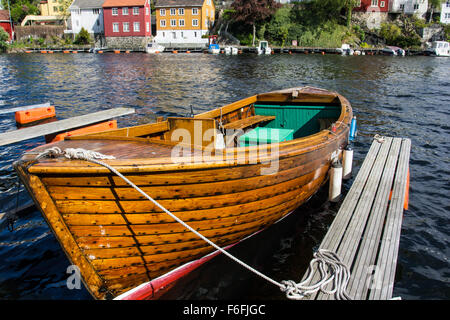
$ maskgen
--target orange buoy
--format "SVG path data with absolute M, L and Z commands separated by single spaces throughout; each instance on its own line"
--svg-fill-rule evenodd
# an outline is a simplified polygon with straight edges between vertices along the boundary
M 53 51 L 48 51 L 49 54 L 53 54 L 55 52 Z
M 25 52 L 25 53 L 29 53 L 33 52 L 28 50 L 26 51 Z
M 239 50 L 238 53 L 241 54 L 242 54 L 242 50 Z
M 64 140 L 65 136 L 66 137 L 91 133 L 96 133 L 110 130 L 118 128 L 117 127 L 117 121 L 115 120 L 111 120 L 109 121 L 108 121 L 85 127 L 70 131 L 57 134 L 50 134 L 45 136 L 46 143 L 54 142 Z
M 409 193 L 410 175 L 410 171 L 408 167 L 407 177 L 406 186 L 405 195 L 404 206 L 404 210 L 408 210 L 409 206 Z
M 131 52 L 128 50 L 126 50 L 125 53 L 128 54 Z
M 325 55 L 325 52 L 323 51 L 320 53 L 323 55 Z
M 67 54 L 71 52 L 67 50 L 65 50 L 64 49 L 63 53 Z
M 289 54 L 292 54 L 292 51 L 289 51 Z
M 161 53 L 159 51 L 155 51 L 155 53 Z
M 186 51 L 186 53 L 192 53 L 190 51 Z
M 55 108 L 54 106 L 51 106 L 47 107 L 40 107 L 32 109 L 20 111 L 15 112 L 15 117 L 16 123 L 21 124 L 19 125 L 28 124 L 37 121 L 49 118 L 55 117 L 56 113 L 55 112 Z
M 41 50 L 40 53 L 45 54 L 48 52 L 45 50 Z
M 179 52 L 177 50 L 173 50 L 172 53 L 177 54 Z
M 100 50 L 101 51 L 99 51 L 96 53 L 102 54 L 104 52 Z
M 120 52 L 120 50 L 114 50 L 115 55 L 116 54 L 119 54 Z
M 75 53 L 75 54 L 79 52 L 75 50 L 71 52 L 74 53 Z

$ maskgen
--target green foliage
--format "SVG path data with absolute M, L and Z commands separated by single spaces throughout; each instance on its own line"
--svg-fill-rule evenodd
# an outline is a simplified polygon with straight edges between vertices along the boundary
M 402 30 L 396 25 L 392 23 L 383 23 L 381 24 L 380 33 L 379 31 L 380 35 L 381 36 L 385 39 L 387 44 L 392 45 L 396 45 L 396 42 L 398 38 L 402 35 Z
M 26 15 L 37 15 L 40 13 L 38 7 L 39 3 L 39 0 L 10 0 L 11 12 L 11 17 L 13 22 L 15 23 L 19 23 L 24 19 Z M 4 8 L 8 10 L 8 5 L 6 1 L 4 3 Z
M 0 52 L 5 52 L 8 47 L 9 35 L 3 28 L 4 27 L 0 27 Z
M 450 41 L 450 25 L 445 25 L 444 28 L 444 33 L 446 41 Z
M 91 42 L 91 38 L 87 30 L 83 28 L 81 28 L 80 32 L 79 32 L 75 38 L 74 44 L 88 44 Z

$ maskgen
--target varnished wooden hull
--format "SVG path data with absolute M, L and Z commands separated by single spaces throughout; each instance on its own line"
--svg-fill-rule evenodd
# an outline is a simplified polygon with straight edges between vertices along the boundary
M 186 229 L 105 168 L 82 161 L 53 159 L 42 161 L 27 168 L 33 157 L 32 152 L 14 166 L 72 263 L 78 266 L 87 288 L 95 298 L 111 298 L 165 273 L 187 262 L 201 257 L 211 252 L 213 248 Z M 348 126 L 341 125 L 335 133 L 322 132 L 316 135 L 280 144 L 277 156 L 277 171 L 269 175 L 261 175 L 261 168 L 268 167 L 264 159 L 230 162 L 226 163 L 214 161 L 207 162 L 171 163 L 166 159 L 114 160 L 108 162 L 126 175 L 129 179 L 166 208 L 202 234 L 221 246 L 234 243 L 273 223 L 302 204 L 313 195 L 326 179 L 332 154 L 347 144 Z M 351 116 L 350 106 L 344 98 L 343 111 L 340 119 L 342 123 L 349 123 Z M 88 148 L 91 141 L 75 140 L 64 142 L 67 147 L 81 144 Z M 239 148 L 234 151 L 234 158 L 239 160 L 250 148 Z

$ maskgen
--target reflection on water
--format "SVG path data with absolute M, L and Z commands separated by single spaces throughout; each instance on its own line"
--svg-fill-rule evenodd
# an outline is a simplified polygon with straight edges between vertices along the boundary
M 282 54 L 267 56 L 245 55 L 231 56 L 199 54 L 162 54 L 158 55 L 136 54 L 0 55 L 0 108 L 51 102 L 56 108 L 59 119 L 116 107 L 134 107 L 136 114 L 118 118 L 121 127 L 153 121 L 160 115 L 187 115 L 192 104 L 195 114 L 255 94 L 279 89 L 306 85 L 320 87 L 341 93 L 352 103 L 354 114 L 358 117 L 359 135 L 355 146 L 355 170 L 359 169 L 374 134 L 407 137 L 412 140 L 410 206 L 404 217 L 394 295 L 407 299 L 448 299 L 450 295 L 448 283 L 449 269 L 449 234 L 447 225 L 450 206 L 448 201 L 450 169 L 449 163 L 450 59 L 445 58 L 317 55 L 295 55 Z M 0 230 L 0 297 L 10 299 L 42 298 L 65 299 L 90 299 L 86 290 L 68 290 L 65 285 L 68 261 L 38 211 L 16 223 L 14 232 Z M 234 250 L 236 255 L 278 280 L 300 278 L 305 271 L 313 250 L 319 245 L 338 207 L 325 202 L 326 195 L 322 191 L 285 223 L 281 223 Z M 174 289 L 166 298 L 225 299 L 229 298 L 283 299 L 278 290 L 249 274 L 224 257 L 220 257 L 185 279 L 183 284 Z M 0 201 L 3 210 L 29 200 L 28 195 L 22 190 L 17 201 L 17 177 L 10 164 L 25 151 L 43 143 L 42 138 L 0 147 Z M 13 114 L 0 115 L 0 132 L 16 129 Z M 344 186 L 347 191 L 351 184 L 350 180 Z

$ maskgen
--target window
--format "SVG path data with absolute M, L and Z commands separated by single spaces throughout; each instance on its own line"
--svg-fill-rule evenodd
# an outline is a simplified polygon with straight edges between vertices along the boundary
M 94 14 L 99 14 L 100 13 L 100 9 L 93 9 L 93 14 L 96 15 Z
M 170 15 L 176 15 L 176 9 L 175 8 L 171 8 L 170 11 Z
M 176 24 L 176 19 L 171 19 L 170 21 L 170 25 L 173 27 L 174 27 L 178 24 Z
M 112 27 L 113 25 L 113 32 L 119 32 L 119 23 L 113 23 Z
M 192 26 L 198 26 L 198 19 L 193 19 L 192 22 Z
M 400 10 L 402 10 L 403 12 L 404 8 L 404 4 L 400 4 Z
M 139 15 L 139 7 L 133 7 L 133 15 Z
M 194 37 L 197 38 L 197 32 L 194 32 Z
M 129 22 L 124 22 L 123 25 L 123 32 L 128 32 L 130 31 L 129 26 Z
M 176 36 L 176 32 L 172 32 L 172 36 L 174 40 L 175 39 L 178 38 Z
M 209 11 L 207 7 L 206 9 L 206 17 L 208 17 L 209 13 Z
M 146 22 L 146 31 L 147 33 L 150 32 L 150 23 L 148 22 Z
M 381 1 L 380 3 L 380 7 L 383 8 L 385 7 L 385 1 Z
M 378 6 L 378 0 L 372 0 L 371 3 L 372 8 L 374 6 Z
M 419 4 L 414 4 L 414 10 L 415 10 L 419 9 Z
M 112 8 L 112 14 L 113 16 L 117 16 L 118 14 L 118 8 Z
M 166 14 L 166 13 L 165 9 L 160 9 L 160 16 L 165 16 Z
M 146 15 L 149 15 L 149 7 L 145 7 L 145 11 Z
M 179 8 L 178 11 L 178 15 L 184 15 L 184 8 Z
M 160 26 L 162 27 L 166 27 L 166 20 L 160 20 Z
M 185 20 L 184 19 L 180 19 L 179 22 L 179 26 L 181 27 L 185 26 Z
M 140 22 L 134 22 L 133 25 L 133 31 L 135 32 L 139 32 L 140 30 Z
M 198 15 L 198 8 L 193 8 L 192 11 L 192 15 Z
M 122 15 L 128 15 L 128 7 L 123 7 L 122 10 Z

